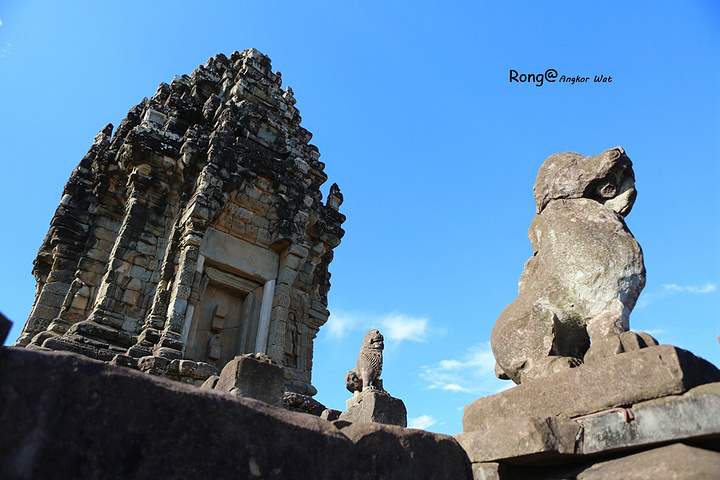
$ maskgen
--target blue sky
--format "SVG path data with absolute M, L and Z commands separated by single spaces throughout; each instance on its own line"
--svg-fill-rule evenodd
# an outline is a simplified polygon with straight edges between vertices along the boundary
M 715 1 L 622 1 L 294 2 L 63 2 L 6 0 L 0 6 L 0 221 L 1 311 L 17 323 L 8 340 L 15 340 L 35 298 L 31 266 L 68 177 L 104 124 L 118 125 L 129 109 L 176 75 L 188 73 L 214 55 L 254 47 L 269 56 L 295 94 L 304 123 L 327 166 L 328 184 L 338 182 L 345 198 L 346 234 L 331 265 L 330 320 L 316 339 L 313 378 L 321 403 L 342 410 L 349 395 L 344 386 L 345 373 L 354 366 L 361 339 L 368 328 L 377 327 L 386 335 L 384 383 L 389 392 L 405 401 L 412 425 L 451 434 L 461 431 L 462 406 L 509 385 L 493 378 L 490 330 L 502 309 L 516 297 L 518 278 L 531 251 L 526 235 L 534 210 L 532 188 L 537 170 L 548 155 L 566 150 L 591 155 L 621 144 L 633 161 L 639 195 L 627 222 L 644 251 L 649 281 L 631 318 L 631 326 L 719 364 L 720 203 L 717 196 L 720 179 L 720 7 Z M 509 72 L 541 73 L 554 68 L 559 75 L 589 77 L 586 83 L 509 83 Z M 594 75 L 612 76 L 611 83 L 594 83 Z

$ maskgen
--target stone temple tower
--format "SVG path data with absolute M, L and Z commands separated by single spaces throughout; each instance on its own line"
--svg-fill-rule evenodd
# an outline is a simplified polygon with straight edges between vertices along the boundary
M 345 218 L 338 210 L 343 198 L 336 184 L 323 203 L 320 187 L 327 179 L 316 147 L 308 143 L 312 135 L 302 127 L 291 88 L 282 89 L 280 72 L 272 73 L 269 58 L 254 49 L 214 57 L 191 73 L 161 84 L 154 96 L 133 107 L 113 135 L 111 124 L 103 129 L 71 176 L 33 266 L 38 288 L 31 313 L 17 345 L 71 351 L 194 384 L 200 384 L 238 354 L 262 352 L 284 366 L 286 389 L 311 396 L 317 392 L 311 384 L 313 339 L 328 317 L 329 262 L 344 233 L 341 226 Z

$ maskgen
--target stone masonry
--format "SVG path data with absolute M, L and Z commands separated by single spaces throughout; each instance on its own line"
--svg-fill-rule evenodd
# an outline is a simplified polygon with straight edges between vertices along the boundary
M 69 351 L 199 385 L 238 355 L 262 352 L 284 367 L 286 390 L 314 396 L 311 380 L 313 340 L 328 317 L 329 262 L 344 233 L 341 226 L 345 218 L 338 210 L 343 196 L 334 184 L 325 203 L 319 188 L 327 179 L 317 148 L 309 143 L 312 135 L 302 127 L 291 88 L 282 89 L 280 72 L 273 73 L 268 57 L 253 49 L 213 57 L 192 73 L 161 84 L 154 96 L 133 107 L 114 133 L 112 124 L 103 128 L 69 180 L 33 266 L 37 284 L 35 305 L 16 345 Z

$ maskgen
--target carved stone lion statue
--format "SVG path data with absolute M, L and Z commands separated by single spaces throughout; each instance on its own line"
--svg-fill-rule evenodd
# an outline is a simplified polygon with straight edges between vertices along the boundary
M 502 311 L 492 331 L 491 346 L 497 362 L 496 375 L 519 383 L 581 364 L 590 346 L 610 336 L 617 336 L 629 330 L 629 316 L 645 283 L 645 270 L 641 248 L 625 224 L 624 218 L 630 211 L 636 197 L 632 164 L 622 148 L 618 147 L 589 158 L 575 153 L 561 153 L 550 156 L 540 168 L 534 189 L 537 212 L 528 231 L 534 255 L 527 261 L 519 282 L 519 296 Z
M 365 388 L 383 390 L 382 384 L 382 380 L 379 378 L 382 372 L 383 361 L 382 352 L 384 348 L 384 339 L 381 333 L 376 329 L 371 329 L 364 337 L 355 369 L 348 372 L 346 376 L 346 388 L 351 392 L 362 392 Z

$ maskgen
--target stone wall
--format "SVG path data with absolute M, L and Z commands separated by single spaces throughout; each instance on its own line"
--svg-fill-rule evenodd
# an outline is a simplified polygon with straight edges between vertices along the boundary
M 302 127 L 291 88 L 282 89 L 280 72 L 272 72 L 269 58 L 253 49 L 214 57 L 191 73 L 161 84 L 154 96 L 133 107 L 114 133 L 112 124 L 104 128 L 71 176 L 33 266 L 38 288 L 34 305 L 17 345 L 68 350 L 198 385 L 238 354 L 264 352 L 285 367 L 286 387 L 293 392 L 314 395 L 311 379 L 313 340 L 328 317 L 329 262 L 344 233 L 341 227 L 345 217 L 338 212 L 343 196 L 334 184 L 325 203 L 319 188 L 327 179 L 316 147 L 308 143 L 312 135 Z
M 42 352 L 0 347 L 0 474 L 2 479 L 175 479 L 179 478 L 317 480 L 325 479 L 372 480 L 434 479 L 467 480 L 471 478 L 469 462 L 464 451 L 452 437 L 423 431 L 373 423 L 330 422 L 312 415 L 287 411 L 250 398 L 243 398 L 216 390 L 205 390 L 85 358 L 68 352 Z

